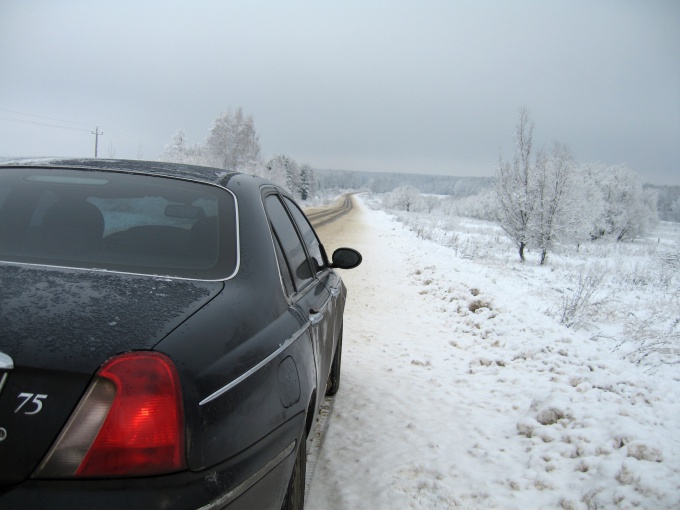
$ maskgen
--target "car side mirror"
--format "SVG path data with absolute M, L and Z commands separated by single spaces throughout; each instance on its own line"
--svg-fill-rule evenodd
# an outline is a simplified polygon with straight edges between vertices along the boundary
M 354 268 L 360 265 L 362 261 L 362 256 L 358 251 L 350 248 L 339 248 L 333 252 L 331 268 L 348 269 Z

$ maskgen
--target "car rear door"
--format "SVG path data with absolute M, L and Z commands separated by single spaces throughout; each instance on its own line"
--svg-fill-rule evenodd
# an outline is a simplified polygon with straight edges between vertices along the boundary
M 308 321 L 315 357 L 317 396 L 323 397 L 333 352 L 332 337 L 332 303 L 331 294 L 325 282 L 327 271 L 319 267 L 324 257 L 311 259 L 301 234 L 292 217 L 290 210 L 284 203 L 293 203 L 285 198 L 273 190 L 265 195 L 265 206 L 276 244 L 283 283 L 292 306 Z
M 311 260 L 316 277 L 326 286 L 330 295 L 329 301 L 325 304 L 324 317 L 326 324 L 325 336 L 323 344 L 319 346 L 324 374 L 323 380 L 326 381 L 333 357 L 340 332 L 342 317 L 342 308 L 340 300 L 344 299 L 342 292 L 342 282 L 335 272 L 330 269 L 324 249 L 313 228 L 306 217 L 297 204 L 285 196 L 284 200 L 297 226 Z

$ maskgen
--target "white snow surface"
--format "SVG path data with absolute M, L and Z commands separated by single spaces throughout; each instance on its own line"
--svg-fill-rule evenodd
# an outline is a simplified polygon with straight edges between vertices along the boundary
M 345 316 L 341 386 L 307 497 L 306 509 L 445 509 L 452 508 L 527 509 L 680 508 L 680 365 L 660 365 L 654 369 L 622 359 L 611 341 L 567 328 L 539 309 L 542 289 L 520 271 L 458 258 L 450 248 L 421 239 L 385 212 L 375 211 L 361 203 L 355 224 L 331 239 L 322 238 L 329 251 L 346 244 L 362 251 L 362 266 L 341 273 L 349 292 Z

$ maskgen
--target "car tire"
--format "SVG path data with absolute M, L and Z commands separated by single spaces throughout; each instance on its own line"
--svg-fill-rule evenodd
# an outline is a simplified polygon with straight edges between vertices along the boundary
M 329 376 L 327 382 L 325 396 L 333 396 L 338 392 L 340 385 L 341 366 L 342 350 L 343 329 L 341 329 L 335 354 L 333 359 Z
M 298 449 L 294 467 L 288 486 L 287 491 L 281 509 L 284 510 L 303 510 L 304 506 L 306 479 L 306 459 L 307 455 L 305 437 L 304 431 L 298 443 Z

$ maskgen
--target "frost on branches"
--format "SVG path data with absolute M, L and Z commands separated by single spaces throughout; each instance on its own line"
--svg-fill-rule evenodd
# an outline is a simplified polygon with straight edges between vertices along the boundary
M 559 243 L 572 243 L 579 244 L 583 241 L 607 237 L 620 241 L 631 240 L 644 235 L 657 222 L 655 190 L 644 190 L 636 174 L 624 166 L 607 167 L 600 165 L 578 166 L 566 146 L 556 143 L 550 151 L 535 151 L 533 145 L 533 126 L 526 108 L 521 108 L 515 135 L 516 152 L 512 163 L 499 159 L 495 175 L 496 220 L 516 246 L 521 262 L 525 261 L 525 250 L 530 248 L 541 252 L 540 263 L 545 264 L 548 254 Z
M 185 131 L 180 128 L 174 135 L 161 156 L 162 161 L 209 166 L 231 171 L 250 172 L 258 166 L 260 150 L 259 137 L 256 132 L 252 117 L 244 115 L 242 109 L 238 108 L 234 113 L 230 110 L 217 116 L 209 133 L 205 145 L 189 144 Z
M 221 114 L 216 118 L 208 136 L 206 146 L 211 166 L 232 171 L 241 171 L 251 165 L 258 160 L 260 151 L 259 138 L 255 130 L 252 116 L 245 116 L 239 107 L 234 113 L 230 110 Z
M 412 210 L 414 205 L 421 197 L 420 192 L 416 187 L 406 185 L 408 186 L 402 186 L 395 189 L 390 193 L 386 197 L 387 206 L 395 209 L 404 210 L 408 212 Z
M 276 155 L 267 163 L 265 168 L 264 177 L 284 187 L 302 200 L 308 200 L 315 189 L 316 185 L 316 181 L 313 170 L 309 165 L 305 164 L 299 166 L 297 162 L 288 156 L 284 155 Z
M 183 129 L 178 129 L 161 155 L 161 161 L 176 163 L 192 164 L 197 165 L 203 165 L 207 164 L 204 147 L 196 144 L 191 145 L 188 140 L 186 133 Z
M 239 108 L 234 111 L 230 109 L 217 116 L 208 134 L 205 145 L 190 144 L 184 130 L 179 128 L 166 146 L 160 158 L 161 161 L 207 166 L 251 174 L 266 178 L 284 187 L 303 200 L 309 199 L 318 186 L 313 169 L 307 163 L 300 166 L 290 157 L 283 155 L 274 156 L 265 166 L 260 157 L 259 137 L 255 129 L 252 116 L 244 115 L 243 110 Z
M 596 221 L 592 234 L 592 238 L 610 237 L 620 241 L 626 241 L 633 240 L 646 234 L 658 221 L 656 202 L 657 202 L 656 190 L 649 188 L 644 190 L 637 175 L 624 165 L 613 166 L 608 168 L 601 165 L 594 165 L 587 168 L 590 178 L 598 183 L 601 194 L 602 210 Z

